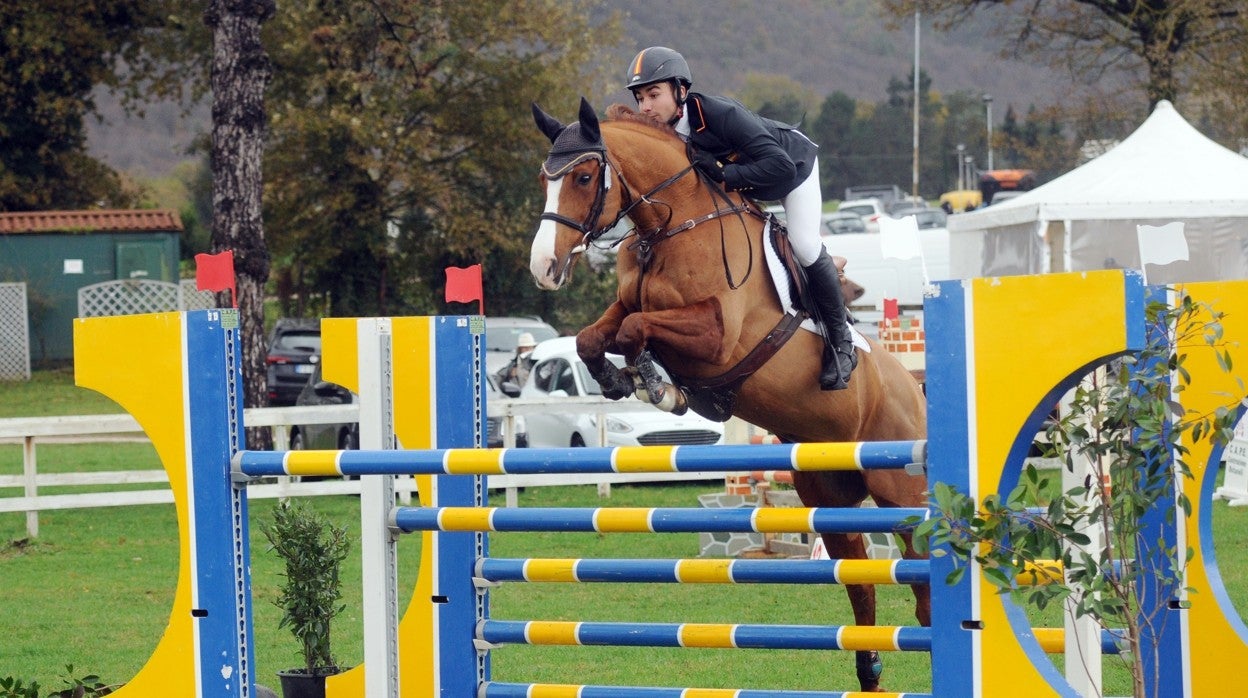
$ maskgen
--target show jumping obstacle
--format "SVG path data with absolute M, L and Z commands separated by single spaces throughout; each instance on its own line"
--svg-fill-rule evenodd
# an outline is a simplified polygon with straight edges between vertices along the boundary
M 483 474 L 536 470 L 558 473 L 576 467 L 618 470 L 762 470 L 899 467 L 923 454 L 920 444 L 798 445 L 552 450 L 464 450 L 484 441 L 483 378 L 479 367 L 483 318 L 447 317 L 324 321 L 324 377 L 361 393 L 362 446 L 376 450 L 402 443 L 404 451 L 270 453 L 243 451 L 237 315 L 230 309 L 81 320 L 75 324 L 77 382 L 114 398 L 144 427 L 169 473 L 181 535 L 179 577 L 168 627 L 147 664 L 115 696 L 254 696 L 246 485 L 261 474 L 416 473 L 422 507 L 396 507 L 389 475 L 362 475 L 365 570 L 365 665 L 331 680 L 329 696 L 584 696 L 680 696 L 678 688 L 533 686 L 494 680 L 489 659 L 496 645 L 509 643 L 866 648 L 932 652 L 932 696 L 1075 696 L 1043 652 L 1054 645 L 1055 633 L 1032 629 L 1021 611 L 974 570 L 953 587 L 941 583 L 953 563 L 945 556 L 927 561 L 579 560 L 494 559 L 488 556 L 487 530 L 705 530 L 706 525 L 736 530 L 896 529 L 910 512 L 795 510 L 773 513 L 686 512 L 662 509 L 554 511 L 486 508 Z M 977 497 L 1012 489 L 1031 441 L 1050 406 L 1091 367 L 1144 344 L 1146 290 L 1133 272 L 1109 271 L 938 283 L 926 302 L 929 439 L 926 475 Z M 894 628 L 612 623 L 577 624 L 489 617 L 489 584 L 521 581 L 624 581 L 660 582 L 917 583 L 934 579 L 932 628 Z M 1215 696 L 1225 692 L 1225 668 L 1248 660 L 1247 632 L 1228 600 L 1214 565 L 1208 503 L 1220 455 L 1204 442 L 1191 445 L 1194 479 L 1186 485 L 1195 514 L 1170 539 L 1195 550 L 1186 584 L 1197 592 L 1169 609 L 1161 639 L 1159 696 Z M 1208 411 L 1240 389 L 1248 348 L 1231 345 L 1234 373 L 1222 373 L 1212 356 L 1189 355 L 1192 385 L 1178 396 L 1188 408 Z M 1187 293 L 1222 310 L 1226 337 L 1248 336 L 1248 282 L 1188 284 Z M 400 622 L 396 591 L 394 532 L 422 530 L 422 561 L 412 603 Z M 800 695 L 796 692 L 711 690 L 698 696 Z M 804 696 L 845 696 L 841 693 L 800 692 Z M 1044 358 L 1020 368 L 1020 357 Z

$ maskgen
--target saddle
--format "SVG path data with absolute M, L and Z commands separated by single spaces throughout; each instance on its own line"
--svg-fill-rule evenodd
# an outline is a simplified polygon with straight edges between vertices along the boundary
M 681 376 L 666 368 L 677 386 L 685 393 L 690 409 L 707 419 L 724 422 L 731 418 L 738 390 L 745 380 L 765 364 L 792 336 L 811 315 L 807 309 L 812 306 L 808 298 L 808 284 L 804 271 L 793 255 L 785 226 L 774 214 L 768 214 L 766 244 L 770 245 L 784 268 L 793 310 L 786 313 L 765 337 L 739 362 L 721 375 L 710 378 L 697 378 Z

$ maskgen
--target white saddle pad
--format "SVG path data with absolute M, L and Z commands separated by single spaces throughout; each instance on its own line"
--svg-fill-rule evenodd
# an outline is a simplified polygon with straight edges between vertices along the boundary
M 763 235 L 765 255 L 768 270 L 773 286 L 777 292 L 782 308 L 787 312 L 794 313 L 790 291 L 787 273 L 770 240 L 769 219 Z M 858 348 L 868 353 L 872 350 L 866 339 L 853 325 L 849 323 L 853 344 Z M 801 323 L 800 328 L 815 334 L 822 336 L 814 321 L 808 318 Z

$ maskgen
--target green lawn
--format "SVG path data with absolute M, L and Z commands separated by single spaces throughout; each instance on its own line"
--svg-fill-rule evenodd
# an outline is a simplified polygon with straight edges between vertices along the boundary
M 0 514 L 0 617 L 6 635 L 0 643 L 0 673 L 55 686 L 66 664 L 74 664 L 76 674 L 97 673 L 107 682 L 122 683 L 142 668 L 166 622 L 177 569 L 176 524 L 171 506 L 132 506 L 41 513 L 39 540 L 26 540 L 24 514 Z M 518 681 L 839 690 L 854 688 L 852 655 L 842 652 L 690 650 L 508 646 L 492 653 L 494 676 L 502 681 Z M 493 616 L 504 619 L 853 624 L 843 591 L 831 586 L 633 585 L 506 584 L 492 592 Z M 505 533 L 491 536 L 491 554 L 504 557 L 693 557 L 698 553 L 697 535 Z M 272 502 L 259 501 L 250 510 L 257 679 L 274 686 L 276 671 L 296 665 L 296 644 L 278 625 L 279 611 L 273 604 L 280 581 L 278 563 L 259 534 L 259 524 L 268 519 Z M 1 416 L 114 412 L 112 403 L 71 386 L 66 374 L 38 374 L 33 384 L 0 384 Z M 160 468 L 152 447 L 143 443 L 39 445 L 41 472 Z M 1248 567 L 1242 542 L 1248 535 L 1248 510 L 1214 505 L 1215 537 L 1222 575 L 1238 608 L 1248 608 Z M 361 660 L 360 565 L 357 547 L 343 571 L 346 611 L 334 626 L 336 653 L 344 666 Z M 623 506 L 695 506 L 697 495 L 717 489 L 709 483 L 700 485 L 616 487 L 609 504 Z M 886 654 L 885 688 L 896 691 L 930 691 L 929 659 L 922 653 Z M 596 506 L 602 504 L 592 487 L 531 488 L 521 493 L 521 506 Z M 880 587 L 880 624 L 913 624 L 912 599 L 906 588 Z M 358 498 L 318 497 L 312 506 L 358 533 Z M 420 539 L 412 535 L 402 540 L 400 558 L 401 590 L 411 591 Z M 0 444 L 0 475 L 21 471 L 20 446 Z M 1124 672 L 1109 671 L 1108 695 L 1129 694 Z

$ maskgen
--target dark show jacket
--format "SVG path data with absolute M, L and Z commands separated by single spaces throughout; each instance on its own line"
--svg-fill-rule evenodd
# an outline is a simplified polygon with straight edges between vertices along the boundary
M 810 176 L 817 154 L 818 146 L 798 131 L 797 127 L 760 116 L 732 98 L 690 93 L 685 106 L 689 119 L 690 139 L 697 148 L 712 154 L 723 163 L 725 184 L 729 189 L 739 191 L 754 199 L 768 201 L 782 199 Z

